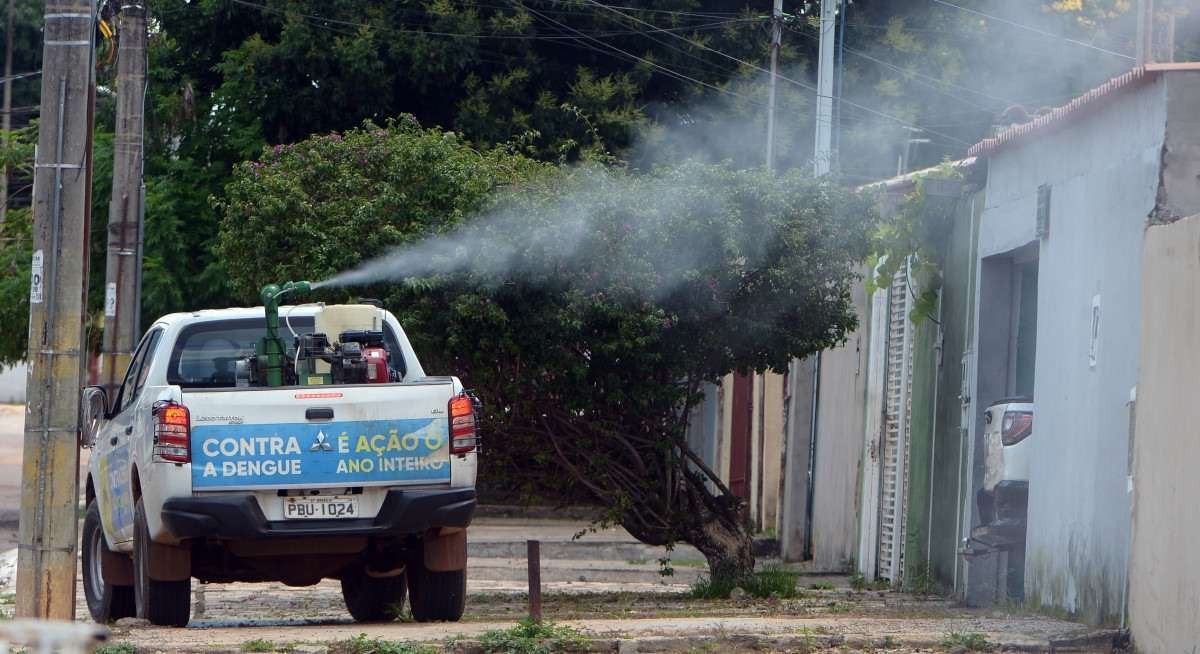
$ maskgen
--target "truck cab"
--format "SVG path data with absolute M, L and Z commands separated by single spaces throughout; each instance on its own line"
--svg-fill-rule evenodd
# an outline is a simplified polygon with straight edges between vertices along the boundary
M 183 626 L 189 621 L 191 580 L 207 583 L 276 581 L 300 587 L 338 578 L 350 614 L 359 622 L 386 619 L 407 600 L 417 621 L 460 619 L 465 601 L 466 535 L 475 507 L 478 402 L 455 377 L 427 376 L 394 315 L 373 305 L 315 305 L 278 308 L 285 326 L 273 384 L 265 383 L 263 345 L 268 319 L 263 307 L 170 314 L 152 324 L 138 345 L 121 386 L 111 396 L 95 386 L 84 389 L 83 445 L 94 448 L 88 467 L 82 553 L 85 593 L 90 613 L 99 622 L 137 615 L 157 624 Z

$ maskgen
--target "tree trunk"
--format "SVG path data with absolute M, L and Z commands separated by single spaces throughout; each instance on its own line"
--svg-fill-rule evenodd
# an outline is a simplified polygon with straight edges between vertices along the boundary
M 743 579 L 752 575 L 754 570 L 753 540 L 748 530 L 740 526 L 731 526 L 729 522 L 716 517 L 711 518 L 688 529 L 685 533 L 685 540 L 696 548 L 705 556 L 709 566 L 710 579 Z

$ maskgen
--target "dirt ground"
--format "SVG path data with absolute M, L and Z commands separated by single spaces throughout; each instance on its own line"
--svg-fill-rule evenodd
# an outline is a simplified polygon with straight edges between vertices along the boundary
M 853 591 L 846 576 L 801 575 L 802 596 L 795 599 L 702 600 L 689 597 L 688 588 L 705 574 L 703 558 L 691 547 L 679 546 L 671 554 L 674 576 L 662 577 L 657 561 L 665 551 L 640 544 L 622 529 L 605 529 L 574 538 L 589 523 L 579 520 L 553 520 L 487 516 L 477 519 L 469 531 L 468 601 L 462 623 L 420 624 L 404 621 L 366 625 L 353 623 L 344 607 L 338 582 L 326 581 L 308 588 L 291 588 L 278 584 L 193 584 L 193 622 L 184 629 L 159 628 L 128 619 L 111 626 L 110 652 L 261 651 L 265 648 L 299 653 L 405 654 L 421 650 L 395 645 L 380 650 L 377 643 L 352 647 L 345 644 L 364 633 L 367 640 L 431 644 L 440 649 L 463 650 L 464 642 L 494 630 L 508 629 L 527 614 L 525 540 L 541 540 L 545 620 L 574 627 L 591 639 L 595 651 L 789 651 L 964 652 L 963 643 L 986 643 L 1015 651 L 1047 651 L 1053 639 L 1081 636 L 1089 630 L 1078 624 L 1017 611 L 993 611 L 961 608 L 946 600 L 881 591 Z M 23 407 L 0 404 L 0 617 L 12 616 L 17 518 L 20 490 Z M 77 600 L 77 620 L 86 622 L 88 611 L 80 591 Z M 0 643 L 11 624 L 0 620 Z
M 953 639 L 977 638 L 1008 651 L 1046 651 L 1051 639 L 1079 636 L 1088 630 L 1080 625 L 1028 614 L 959 609 L 941 600 L 929 600 L 888 592 L 859 592 L 839 589 L 810 591 L 797 600 L 695 600 L 678 593 L 548 593 L 543 606 L 544 619 L 574 627 L 595 639 L 675 640 L 672 651 L 725 651 L 736 639 L 792 637 L 792 641 L 846 645 L 851 650 L 903 652 L 930 651 L 961 651 Z M 114 627 L 112 641 L 135 645 L 139 651 L 190 651 L 241 650 L 253 641 L 268 641 L 280 649 L 297 649 L 304 645 L 328 646 L 364 634 L 370 639 L 444 645 L 450 640 L 476 638 L 490 630 L 510 628 L 526 611 L 524 594 L 471 594 L 463 622 L 455 624 L 419 624 L 408 622 L 363 625 L 350 622 L 341 607 L 335 584 L 323 584 L 281 615 L 277 612 L 287 591 L 271 589 L 233 605 L 223 603 L 207 605 L 204 617 L 183 630 L 134 625 Z

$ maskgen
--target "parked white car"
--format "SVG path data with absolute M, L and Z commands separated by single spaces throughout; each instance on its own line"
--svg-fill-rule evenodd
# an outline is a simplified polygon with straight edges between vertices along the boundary
M 281 308 L 296 345 L 287 345 L 283 385 L 267 386 L 255 381 L 256 352 L 267 324 L 262 307 L 173 314 L 154 322 L 140 341 L 120 389 L 109 399 L 101 388 L 85 388 L 83 442 L 94 449 L 86 477 L 86 515 L 82 532 L 84 590 L 90 613 L 99 623 L 136 615 L 157 624 L 183 626 L 190 620 L 190 582 L 278 581 L 293 586 L 313 585 L 325 578 L 339 578 L 348 611 L 358 621 L 383 619 L 408 597 L 413 617 L 419 621 L 460 619 L 465 600 L 466 532 L 476 506 L 476 403 L 456 377 L 427 377 L 394 315 L 371 305 L 302 306 Z
M 986 409 L 984 416 L 984 442 L 985 448 L 983 485 L 980 502 L 983 522 L 989 522 L 998 517 L 1024 517 L 1028 492 L 1029 472 L 1032 458 L 1030 437 L 1033 432 L 1034 405 L 1027 397 L 1003 399 L 993 403 Z

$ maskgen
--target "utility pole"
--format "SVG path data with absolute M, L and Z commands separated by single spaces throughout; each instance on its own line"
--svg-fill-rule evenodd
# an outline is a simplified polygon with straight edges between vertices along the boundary
M 12 88 L 13 83 L 12 74 L 14 15 L 15 0 L 8 0 L 5 39 L 5 54 L 4 75 L 5 81 L 3 91 L 2 109 L 3 113 L 0 119 L 0 128 L 3 132 L 3 144 L 7 147 L 9 140 L 9 132 L 11 128 Z M 8 169 L 6 165 L 0 167 L 0 224 L 4 223 L 7 215 L 8 201 Z
M 140 334 L 140 285 L 142 262 L 142 209 L 144 196 L 143 171 L 143 103 L 146 81 L 146 51 L 147 33 L 145 4 L 139 2 L 126 2 L 121 5 L 118 18 L 117 97 L 112 194 L 109 210 L 101 378 L 110 398 L 120 383 Z
M 1154 61 L 1153 43 L 1154 29 L 1154 0 L 1139 0 L 1138 4 L 1137 25 L 1136 62 L 1138 66 L 1143 66 Z
M 818 77 L 817 82 L 817 103 L 814 152 L 814 175 L 819 177 L 829 173 L 832 156 L 833 100 L 834 92 L 834 72 L 837 11 L 838 0 L 822 0 L 820 12 Z
M 35 160 L 27 395 L 16 595 L 16 614 L 22 617 L 74 619 L 75 595 L 78 500 L 78 440 L 80 390 L 84 369 L 91 155 L 95 17 L 92 0 L 47 0 L 45 4 L 43 66 L 39 136 Z
M 770 57 L 770 72 L 767 117 L 767 128 L 765 165 L 768 170 L 774 170 L 775 113 L 776 109 L 777 73 L 779 53 L 781 45 L 782 27 L 782 0 L 774 0 L 772 15 Z

